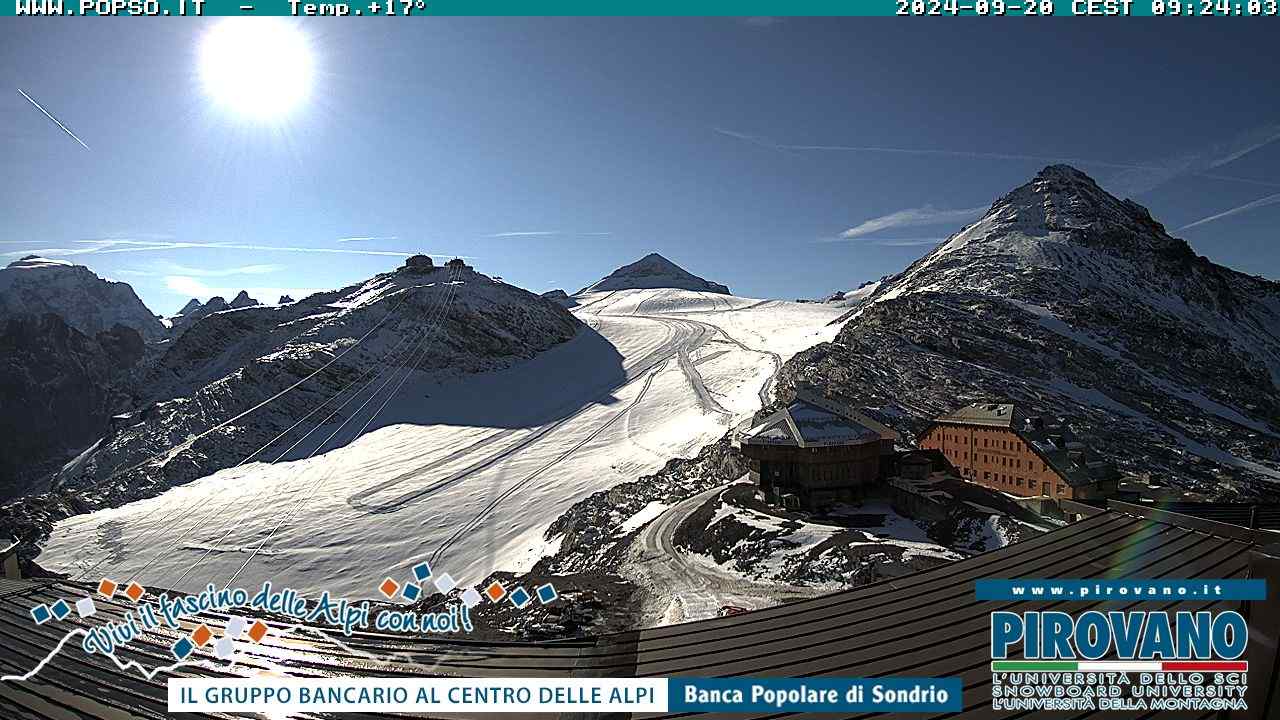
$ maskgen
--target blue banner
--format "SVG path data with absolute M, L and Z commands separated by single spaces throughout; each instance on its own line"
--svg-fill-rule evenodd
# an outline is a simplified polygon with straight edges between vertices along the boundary
M 976 599 L 980 601 L 1036 600 L 1151 601 L 1171 601 L 1266 600 L 1265 579 L 1181 579 L 1177 580 L 1159 579 L 982 579 L 975 581 Z
M 672 712 L 880 712 L 917 713 L 957 712 L 963 709 L 961 680 L 957 677 L 939 678 L 909 677 L 875 678 L 668 678 L 668 709 Z

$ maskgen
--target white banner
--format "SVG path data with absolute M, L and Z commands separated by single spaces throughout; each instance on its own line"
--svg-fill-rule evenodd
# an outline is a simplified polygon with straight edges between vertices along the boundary
M 262 677 L 258 678 L 176 678 L 168 680 L 168 711 L 173 712 L 269 713 L 290 712 L 422 712 L 426 711 L 486 713 L 611 711 L 616 712 L 667 712 L 667 679 L 557 678 L 336 678 Z

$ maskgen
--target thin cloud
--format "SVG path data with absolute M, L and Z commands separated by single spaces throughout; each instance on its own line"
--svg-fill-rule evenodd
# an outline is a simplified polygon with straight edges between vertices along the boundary
M 872 244 L 891 247 L 909 247 L 938 245 L 945 241 L 947 238 L 937 237 L 929 238 L 867 238 L 866 241 Z
M 1183 226 L 1177 230 L 1182 231 L 1204 225 L 1212 222 L 1274 204 L 1280 203 L 1280 193 L 1261 198 L 1237 207 L 1205 217 Z
M 205 301 L 214 296 L 220 296 L 227 300 L 243 290 L 251 297 L 260 301 L 269 303 L 281 296 L 301 297 L 313 294 L 320 290 L 312 288 L 290 287 L 249 287 L 209 286 L 196 277 L 174 275 L 163 278 L 166 288 L 175 293 L 188 297 L 192 297 Z
M 862 238 L 891 229 L 903 227 L 914 227 L 963 223 L 979 216 L 986 211 L 987 207 L 978 207 L 963 209 L 941 209 L 927 205 L 922 207 L 905 209 L 867 220 L 841 233 L 839 237 L 846 240 Z
M 20 88 L 16 90 L 29 102 L 43 113 L 47 118 L 53 122 L 86 150 L 90 150 L 90 148 L 84 141 L 33 98 Z
M 1108 185 L 1126 194 L 1140 194 L 1187 175 L 1268 187 L 1280 187 L 1280 183 L 1208 172 L 1280 140 L 1280 125 L 1270 125 L 1244 133 L 1231 141 L 1159 163 L 1128 163 L 1073 157 L 944 149 L 915 148 L 869 145 L 828 145 L 780 143 L 765 137 L 717 127 L 711 128 L 716 133 L 772 150 L 787 153 L 828 152 L 855 153 L 873 153 L 1046 163 L 1061 163 L 1123 171 L 1118 176 L 1109 180 Z
M 341 243 L 362 242 L 379 241 L 387 241 L 398 240 L 399 236 L 351 236 L 336 239 L 336 242 Z
M 435 257 L 458 257 L 463 259 L 476 260 L 475 256 L 401 250 L 370 250 L 343 248 L 280 246 L 234 243 L 194 242 L 164 242 L 117 238 L 108 239 L 76 241 L 82 246 L 71 248 L 61 248 L 57 247 L 9 252 L 4 255 L 16 255 L 37 254 L 51 256 L 63 256 L 97 254 L 109 254 L 129 252 L 155 252 L 188 249 L 210 248 L 267 252 L 283 252 L 405 257 L 416 254 L 425 254 Z
M 194 267 L 168 261 L 158 261 L 151 264 L 148 269 L 140 269 L 134 268 L 117 271 L 123 274 L 140 276 L 179 275 L 199 277 L 228 277 L 248 275 L 260 275 L 271 274 L 288 269 L 288 266 L 280 264 L 255 264 L 222 268 L 208 268 Z
M 485 237 L 495 238 L 526 237 L 563 236 L 598 237 L 613 235 L 611 232 L 575 232 L 553 231 L 510 231 L 486 235 Z
M 879 237 L 858 237 L 858 245 L 872 245 L 886 247 L 913 247 L 938 245 L 945 241 L 945 237 L 893 237 L 889 238 Z M 848 242 L 846 238 L 839 237 L 829 238 L 819 238 L 816 242 L 823 243 Z

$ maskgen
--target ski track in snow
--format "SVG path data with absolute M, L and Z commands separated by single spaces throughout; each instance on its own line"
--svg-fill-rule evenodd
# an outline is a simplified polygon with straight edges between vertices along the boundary
M 234 530 L 178 589 L 195 589 L 228 576 L 277 524 L 283 511 L 304 500 L 299 516 L 284 525 L 237 582 L 248 589 L 268 580 L 302 590 L 371 598 L 383 576 L 405 576 L 413 564 L 428 558 L 466 587 L 496 570 L 525 571 L 556 543 L 543 538 L 546 527 L 574 503 L 593 492 L 657 471 L 669 458 L 690 456 L 759 409 L 783 360 L 833 336 L 839 328 L 827 326 L 841 308 L 679 290 L 651 289 L 586 293 L 571 310 L 590 325 L 575 338 L 507 370 L 447 379 L 417 372 L 385 413 L 393 421 L 307 461 L 244 464 L 171 489 L 157 497 L 59 522 L 43 550 L 41 563 L 58 570 L 79 555 L 90 565 L 110 556 L 101 573 L 126 577 L 162 553 L 137 579 L 146 586 L 166 587 L 217 539 L 201 529 L 173 548 L 169 542 L 208 518 L 234 518 Z M 155 517 L 169 517 L 164 528 L 152 528 L 146 519 L 157 504 L 167 506 Z M 248 501 L 269 486 L 261 502 Z M 309 497 L 322 477 L 327 483 Z

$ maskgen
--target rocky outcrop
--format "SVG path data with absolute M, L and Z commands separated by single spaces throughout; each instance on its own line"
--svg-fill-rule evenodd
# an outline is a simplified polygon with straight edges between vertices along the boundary
M 127 407 L 130 398 L 120 388 L 121 382 L 144 355 L 144 340 L 136 330 L 119 324 L 90 336 L 68 325 L 60 315 L 49 314 L 8 316 L 0 324 L 0 408 L 6 410 L 0 414 L 0 498 L 10 497 L 32 489 L 39 489 L 55 468 L 108 432 L 112 415 Z

